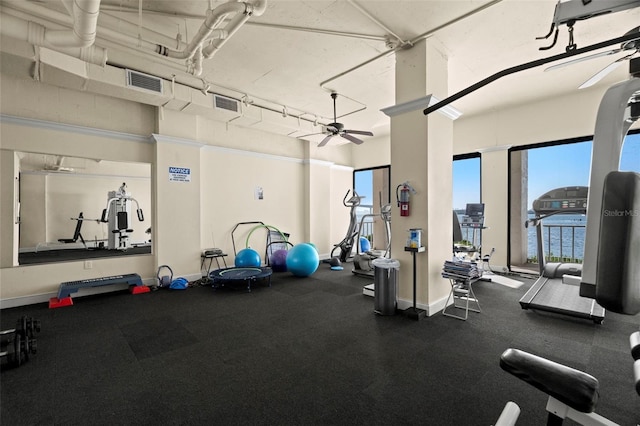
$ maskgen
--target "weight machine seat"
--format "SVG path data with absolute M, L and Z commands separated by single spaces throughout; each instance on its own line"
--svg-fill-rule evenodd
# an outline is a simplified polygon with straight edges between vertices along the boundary
M 640 396 L 640 360 L 636 360 L 633 365 L 633 369 L 635 386 L 636 391 Z
M 633 359 L 637 361 L 640 360 L 640 331 L 639 331 L 632 333 L 630 336 L 630 344 L 631 352 Z
M 596 378 L 586 373 L 526 352 L 517 349 L 509 348 L 501 355 L 500 364 L 501 368 L 572 408 L 583 413 L 590 413 L 594 411 L 599 397 L 599 383 Z
M 634 315 L 640 312 L 640 264 L 636 261 L 640 256 L 640 245 L 638 241 L 640 230 L 640 173 L 612 171 L 606 176 L 604 184 L 597 262 L 595 296 L 597 302 L 606 309 L 618 313 Z

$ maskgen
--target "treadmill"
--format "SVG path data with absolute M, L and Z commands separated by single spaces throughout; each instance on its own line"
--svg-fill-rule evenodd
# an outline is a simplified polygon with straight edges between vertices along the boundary
M 579 296 L 580 288 L 582 265 L 574 263 L 545 263 L 544 243 L 543 238 L 542 220 L 557 214 L 586 214 L 588 187 L 580 186 L 578 187 L 564 187 L 551 190 L 540 197 L 533 202 L 534 218 L 527 221 L 526 226 L 532 225 L 536 227 L 538 257 L 540 269 L 540 276 L 537 280 L 519 301 L 521 308 L 552 312 L 565 315 L 592 320 L 595 324 L 601 324 L 605 315 L 605 310 L 592 299 Z

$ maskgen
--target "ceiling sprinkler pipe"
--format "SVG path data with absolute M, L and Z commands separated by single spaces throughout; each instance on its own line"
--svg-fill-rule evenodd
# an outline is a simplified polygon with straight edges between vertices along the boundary
M 209 59 L 214 56 L 217 52 L 240 28 L 251 16 L 247 14 L 239 15 L 229 22 L 223 31 L 224 31 L 224 37 L 218 37 L 210 44 L 203 49 L 203 54 L 205 58 Z
M 181 59 L 190 59 L 198 48 L 224 20 L 230 14 L 245 13 L 247 9 L 246 3 L 230 2 L 221 5 L 213 10 L 208 10 L 206 18 L 196 34 L 183 51 L 178 51 L 161 46 L 159 46 L 159 53 L 172 58 Z
M 267 0 L 258 0 L 251 4 L 250 5 L 250 12 L 249 10 L 250 15 L 255 16 L 259 16 L 263 15 L 266 10 L 267 6 Z

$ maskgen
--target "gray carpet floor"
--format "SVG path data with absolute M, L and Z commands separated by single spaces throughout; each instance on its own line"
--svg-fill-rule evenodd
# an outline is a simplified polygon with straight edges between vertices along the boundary
M 440 425 L 492 425 L 509 399 L 522 408 L 518 425 L 545 425 L 546 395 L 500 369 L 499 356 L 509 346 L 525 350 L 591 373 L 600 380 L 599 413 L 622 425 L 640 424 L 640 397 L 634 392 L 628 336 L 639 328 L 640 319 L 608 313 L 603 324 L 548 313 L 522 310 L 517 302 L 534 280 L 517 289 L 482 281 L 473 286 L 484 312 L 471 314 L 467 322 L 437 314 L 418 322 L 399 315 L 382 317 L 373 313 L 373 299 L 362 295 L 362 286 L 373 280 L 351 275 L 349 264 L 339 273 L 322 264 L 313 277 L 299 278 L 287 273 L 274 274 L 271 287 L 258 284 L 250 291 L 195 286 L 184 291 L 161 290 L 146 294 L 113 293 L 75 299 L 75 306 L 49 310 L 45 304 L 2 310 L 2 328 L 9 328 L 24 314 L 42 321 L 37 354 L 19 368 L 2 368 L 0 421 L 4 425 L 372 425 L 409 424 Z

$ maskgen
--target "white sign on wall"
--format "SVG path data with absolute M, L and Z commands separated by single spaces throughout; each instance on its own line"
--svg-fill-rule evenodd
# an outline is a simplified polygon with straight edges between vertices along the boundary
M 169 167 L 169 181 L 190 182 L 191 180 L 191 173 L 190 168 L 174 167 Z

